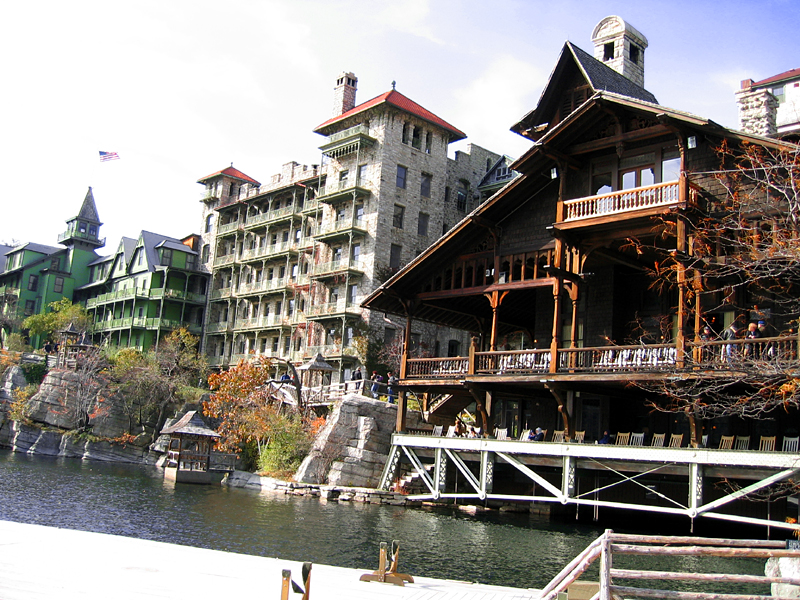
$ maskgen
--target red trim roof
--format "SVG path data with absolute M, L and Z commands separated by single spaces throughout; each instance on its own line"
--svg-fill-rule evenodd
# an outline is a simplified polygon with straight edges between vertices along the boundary
M 204 183 L 205 181 L 217 176 L 225 175 L 234 178 L 256 185 L 261 185 L 257 181 L 248 176 L 232 166 L 229 167 L 206 176 L 198 180 L 198 183 Z
M 466 134 L 394 89 L 379 96 L 361 104 L 342 114 L 326 121 L 314 129 L 314 132 L 327 135 L 326 131 L 330 126 L 356 114 L 381 104 L 389 104 L 449 131 L 455 137 L 450 141 L 455 141 L 466 138 Z
M 759 87 L 782 80 L 796 78 L 800 79 L 800 68 L 796 68 L 760 81 L 754 82 L 751 87 Z

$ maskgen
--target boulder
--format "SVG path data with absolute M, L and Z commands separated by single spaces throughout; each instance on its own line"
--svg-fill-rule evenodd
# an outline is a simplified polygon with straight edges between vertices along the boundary
M 765 575 L 769 577 L 783 577 L 800 579 L 800 559 L 785 557 L 779 558 L 769 558 L 765 566 Z M 779 584 L 773 583 L 771 586 L 771 595 L 776 597 L 785 598 L 800 598 L 800 586 L 787 584 Z

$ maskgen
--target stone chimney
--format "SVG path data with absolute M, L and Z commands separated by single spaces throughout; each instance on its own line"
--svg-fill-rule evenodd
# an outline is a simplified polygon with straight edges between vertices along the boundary
M 337 79 L 334 91 L 334 100 L 333 117 L 338 116 L 354 108 L 356 104 L 357 78 L 352 72 L 343 72 Z
M 649 43 L 643 34 L 617 16 L 609 16 L 600 21 L 592 33 L 592 40 L 595 48 L 594 57 L 641 87 L 644 87 L 644 52 Z
M 769 137 L 775 137 L 777 133 L 777 112 L 779 103 L 776 97 L 766 88 L 753 89 L 754 80 L 750 79 L 741 81 L 741 89 L 735 93 L 739 111 L 740 129 L 747 133 Z

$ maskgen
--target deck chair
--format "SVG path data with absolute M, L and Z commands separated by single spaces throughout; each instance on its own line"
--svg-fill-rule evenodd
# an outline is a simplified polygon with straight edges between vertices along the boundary
M 708 434 L 704 434 L 701 439 L 702 447 L 707 448 L 708 446 L 709 435 Z
M 507 438 L 507 429 L 503 428 L 505 429 L 496 429 L 495 432 L 495 438 L 498 440 L 506 440 Z
M 448 427 L 448 429 L 446 435 L 449 438 L 456 437 L 456 428 L 455 424 Z
M 782 452 L 798 452 L 798 443 L 800 439 L 799 437 L 784 437 L 783 440 Z
M 629 445 L 634 446 L 640 446 L 644 445 L 644 432 L 640 433 L 632 433 L 630 440 Z
M 682 444 L 683 434 L 672 434 L 669 443 L 669 448 L 680 448 Z
M 654 433 L 651 442 L 651 447 L 663 447 L 665 442 L 665 433 Z
M 735 449 L 740 450 L 745 450 L 749 449 L 750 436 L 736 436 Z
M 775 450 L 776 436 L 761 436 L 759 446 L 759 451 L 770 452 L 776 451 Z
M 583 431 L 576 431 L 574 437 L 573 441 L 577 443 L 584 443 L 585 439 L 585 430 Z
M 442 436 L 443 434 L 443 426 L 441 425 L 434 426 L 431 436 Z
M 520 441 L 527 441 L 529 438 L 531 429 L 524 429 L 520 435 L 519 440 Z
M 551 441 L 555 443 L 560 443 L 564 442 L 564 430 L 558 430 L 553 432 L 553 437 Z
M 734 436 L 721 436 L 719 445 L 719 449 L 728 450 L 733 449 Z
M 631 435 L 630 431 L 626 433 L 617 433 L 615 441 L 615 445 L 622 445 L 626 446 L 629 445 Z

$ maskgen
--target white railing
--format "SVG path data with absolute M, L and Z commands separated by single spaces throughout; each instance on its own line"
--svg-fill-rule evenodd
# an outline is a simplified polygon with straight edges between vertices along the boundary
M 565 216 L 563 221 L 570 221 L 626 212 L 660 206 L 666 206 L 679 203 L 681 182 L 675 181 L 650 186 L 621 190 L 605 194 L 574 199 L 564 201 Z M 690 203 L 696 203 L 698 189 L 692 186 L 688 186 Z

